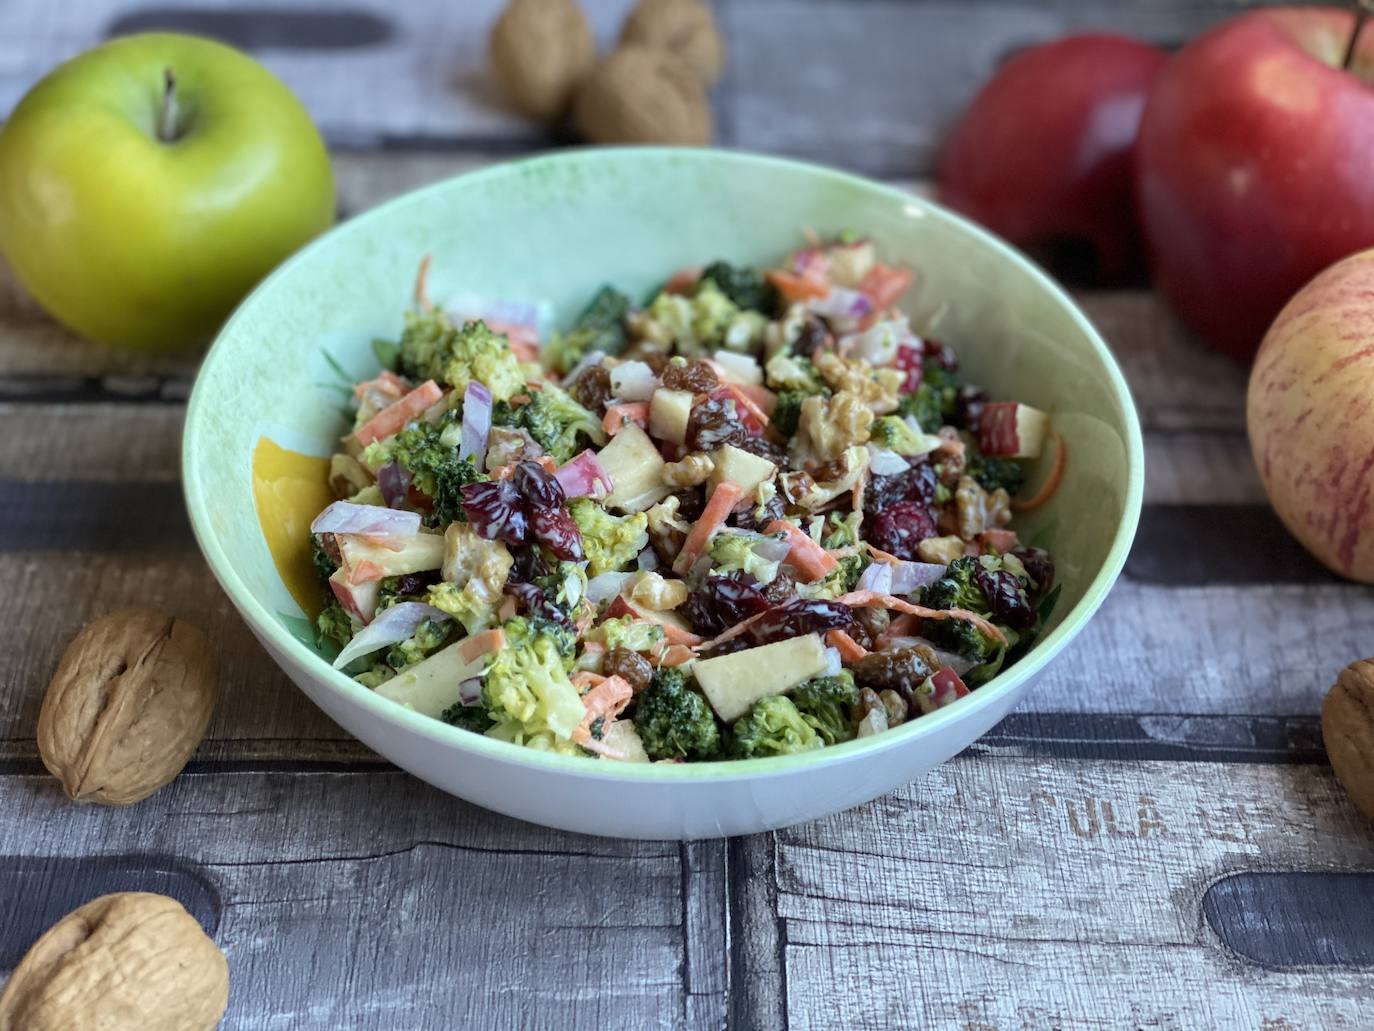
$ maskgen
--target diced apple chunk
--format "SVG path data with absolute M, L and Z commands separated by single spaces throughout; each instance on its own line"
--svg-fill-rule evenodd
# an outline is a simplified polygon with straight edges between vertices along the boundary
M 657 389 L 650 399 L 649 428 L 652 435 L 658 439 L 677 444 L 684 444 L 693 398 L 692 392 L 664 389 Z
M 776 467 L 772 462 L 732 445 L 727 444 L 712 453 L 714 468 L 709 480 L 712 490 L 721 481 L 730 480 L 740 487 L 745 497 L 750 497 L 760 484 L 773 476 Z
M 614 488 L 604 501 L 606 507 L 625 512 L 639 512 L 648 509 L 670 493 L 670 488 L 664 482 L 662 474 L 666 463 L 650 438 L 643 429 L 634 424 L 627 424 L 597 456 L 602 466 L 613 482 Z
M 632 720 L 619 719 L 611 723 L 606 730 L 602 743 L 610 751 L 622 757 L 621 761 L 647 763 L 650 759 L 645 750 L 642 741 Z
M 357 535 L 343 534 L 335 535 L 341 557 L 341 565 L 349 581 L 356 584 L 398 575 L 439 569 L 443 562 L 445 537 L 436 534 L 420 533 L 409 539 L 396 548 Z
M 776 694 L 785 694 L 802 683 L 823 673 L 829 665 L 820 636 L 815 633 L 696 662 L 693 671 L 698 683 L 719 717 L 726 722 L 731 722 L 743 715 L 761 698 Z
M 657 624 L 664 629 L 666 642 L 671 645 L 683 645 L 693 647 L 702 643 L 703 638 L 691 631 L 685 621 L 673 612 L 668 610 L 653 610 L 637 605 L 622 595 L 617 595 L 610 604 L 606 612 L 606 618 L 627 617 Z
M 1036 458 L 1041 454 L 1049 423 L 1049 416 L 1041 410 L 1015 402 L 993 402 L 985 405 L 980 420 L 979 446 L 984 454 L 1012 458 Z
M 376 693 L 423 714 L 436 718 L 460 700 L 460 685 L 462 681 L 481 676 L 492 658 L 492 653 L 485 653 L 469 658 L 464 657 L 464 642 L 460 641 L 443 649 L 378 686 Z

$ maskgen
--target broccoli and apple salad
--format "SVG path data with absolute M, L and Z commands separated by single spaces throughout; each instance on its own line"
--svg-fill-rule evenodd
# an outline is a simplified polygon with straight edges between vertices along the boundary
M 575 324 L 542 340 L 535 307 L 506 300 L 442 308 L 427 301 L 423 270 L 399 342 L 379 342 L 380 373 L 355 387 L 355 423 L 329 465 L 335 500 L 310 525 L 326 606 L 317 621 L 321 647 L 337 653 L 334 664 L 377 693 L 435 719 L 520 746 L 618 761 L 711 761 L 804 752 L 881 732 L 952 702 L 985 683 L 1030 646 L 1058 595 L 1051 554 L 1019 541 L 1012 515 L 1046 500 L 1063 470 L 1063 446 L 1042 412 L 960 381 L 954 350 L 914 331 L 894 305 L 913 280 L 910 271 L 879 261 L 869 240 L 811 242 L 766 271 L 720 262 L 680 271 L 641 305 L 611 285 L 599 289 Z M 1048 440 L 1056 450 L 1045 485 L 1026 498 L 1024 460 L 1037 458 Z

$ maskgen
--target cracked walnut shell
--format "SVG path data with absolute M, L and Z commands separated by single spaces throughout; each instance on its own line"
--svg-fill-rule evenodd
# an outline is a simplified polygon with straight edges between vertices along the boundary
M 639 44 L 671 55 L 690 70 L 707 87 L 719 80 L 724 64 L 724 49 L 711 8 L 700 0 L 640 0 L 625 21 L 620 38 L 621 44 Z
M 713 130 L 712 116 L 702 84 L 672 56 L 639 45 L 625 45 L 601 62 L 579 89 L 573 108 L 577 128 L 592 143 L 648 143 L 705 145 L 710 142 Z
M 1367 817 L 1374 820 L 1374 659 L 1364 659 L 1347 666 L 1327 694 L 1322 707 L 1321 722 L 1323 740 L 1334 772 L 1352 801 Z
M 556 120 L 568 110 L 577 87 L 591 70 L 596 60 L 595 41 L 584 13 L 574 0 L 513 0 L 493 26 L 489 42 L 490 60 L 497 79 L 514 104 L 525 114 L 546 121 Z
M 124 806 L 141 800 L 171 781 L 181 771 L 205 733 L 216 699 L 216 669 L 209 643 L 200 631 L 181 620 L 145 610 L 127 609 L 111 613 L 87 625 L 68 647 L 48 687 L 38 718 L 37 742 L 44 764 L 60 781 L 71 799 Z
M 218 1025 L 228 1003 L 228 970 L 225 957 L 196 921 L 176 900 L 155 893 L 128 892 L 102 896 L 72 911 L 41 936 L 16 967 L 0 997 L 0 1031 L 210 1031 Z

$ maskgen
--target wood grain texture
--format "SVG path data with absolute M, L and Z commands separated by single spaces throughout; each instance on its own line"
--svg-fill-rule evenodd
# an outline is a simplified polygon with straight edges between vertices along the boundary
M 1318 965 L 1266 971 L 1223 944 L 1200 916 L 1201 899 L 1218 877 L 1250 870 L 1366 870 L 1374 863 L 1374 840 L 1324 767 L 1264 767 L 1129 763 L 1066 764 L 958 759 L 912 786 L 858 810 L 776 834 L 775 877 L 785 965 L 784 989 L 791 1026 L 869 1028 L 912 1026 L 982 1028 L 1249 1027 L 1322 1028 L 1366 1026 L 1374 969 Z M 1254 925 L 1227 929 L 1231 939 L 1293 932 L 1293 928 Z
M 9 816 L 0 828 L 0 857 L 0 885 L 21 883 L 11 867 L 21 866 L 30 890 L 23 923 L 0 921 L 0 957 L 24 948 L 9 937 L 51 922 L 76 903 L 110 890 L 142 887 L 193 895 L 191 912 L 217 914 L 213 935 L 231 965 L 231 1001 L 223 1029 L 256 1029 L 610 1027 L 721 1028 L 726 987 L 724 843 L 637 843 L 564 834 L 499 817 L 445 795 L 398 771 L 368 775 L 320 774 L 188 775 L 139 806 L 123 810 L 72 806 L 42 777 L 0 776 L 0 805 Z M 46 861 L 64 876 L 41 877 Z

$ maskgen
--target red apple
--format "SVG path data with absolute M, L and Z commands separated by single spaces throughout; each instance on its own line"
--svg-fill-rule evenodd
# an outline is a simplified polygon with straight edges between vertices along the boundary
M 1374 584 L 1374 249 L 1344 259 L 1317 277 L 1288 303 L 1264 338 L 1251 373 L 1247 403 L 1247 423 L 1254 459 L 1271 503 L 1286 526 L 1312 554 L 1340 575 Z
M 1114 35 L 1079 35 L 1026 50 L 1011 58 L 979 93 L 945 144 L 938 170 L 940 199 L 1015 243 L 1033 249 L 1088 245 L 1098 278 L 1118 281 L 1140 270 L 1142 263 L 1131 193 L 1132 148 L 1149 89 L 1168 57 L 1158 48 Z
M 1245 360 L 1252 357 L 1267 327 L 1287 299 L 1327 265 L 1374 242 L 1374 31 L 1367 32 L 1351 71 L 1340 68 L 1355 23 L 1352 13 L 1332 8 L 1289 8 L 1254 11 L 1221 25 L 1181 50 L 1159 77 L 1144 114 L 1138 146 L 1137 198 L 1156 284 L 1182 317 L 1217 349 Z

